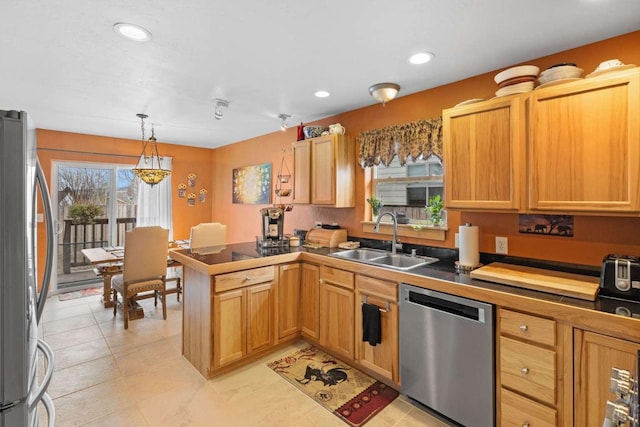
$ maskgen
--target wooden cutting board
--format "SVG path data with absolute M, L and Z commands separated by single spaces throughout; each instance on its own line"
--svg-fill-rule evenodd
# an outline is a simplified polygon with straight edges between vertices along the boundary
M 471 278 L 482 280 L 561 295 L 592 301 L 596 299 L 599 288 L 599 278 L 590 276 L 516 265 L 495 262 L 474 270 L 470 274 Z

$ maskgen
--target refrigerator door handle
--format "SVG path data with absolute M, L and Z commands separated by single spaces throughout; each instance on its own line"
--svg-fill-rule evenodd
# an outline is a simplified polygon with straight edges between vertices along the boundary
M 53 349 L 44 341 L 38 338 L 38 343 L 37 345 L 38 349 L 42 351 L 45 357 L 46 361 L 46 369 L 45 376 L 40 385 L 39 389 L 33 398 L 29 400 L 28 405 L 30 409 L 33 409 L 43 397 L 48 387 L 51 380 L 54 367 L 53 364 L 54 358 Z
M 38 295 L 37 304 L 37 319 L 39 323 L 46 302 L 53 265 L 54 235 L 52 209 L 51 202 L 45 176 L 39 161 L 36 162 L 36 182 L 40 190 L 44 208 L 44 216 L 46 227 L 46 250 L 45 265 L 41 287 L 41 291 Z M 32 244 L 35 245 L 35 238 Z
M 55 425 L 55 407 L 51 398 L 47 393 L 44 393 L 42 397 L 42 402 L 47 412 L 48 418 L 48 422 L 47 426 L 50 427 L 54 427 Z

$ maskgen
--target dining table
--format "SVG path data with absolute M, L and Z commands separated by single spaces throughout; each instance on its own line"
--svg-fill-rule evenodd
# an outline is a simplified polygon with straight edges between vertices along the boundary
M 90 264 L 95 266 L 93 270 L 95 274 L 103 279 L 103 291 L 102 302 L 105 308 L 109 308 L 113 307 L 114 303 L 112 296 L 111 280 L 114 275 L 122 273 L 124 264 L 124 247 L 120 246 L 113 247 L 109 246 L 107 247 L 85 248 L 80 251 Z M 144 313 L 137 301 L 132 300 L 129 309 L 129 317 L 131 320 L 144 317 Z M 167 268 L 181 267 L 179 262 L 167 257 Z M 180 277 L 175 277 L 167 278 L 167 281 L 176 280 L 178 283 L 176 290 L 180 288 Z M 153 296 L 154 295 L 141 295 L 135 299 L 141 299 Z

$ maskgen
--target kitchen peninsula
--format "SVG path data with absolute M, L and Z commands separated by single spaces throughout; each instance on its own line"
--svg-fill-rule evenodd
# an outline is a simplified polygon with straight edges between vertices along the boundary
M 401 382 L 398 371 L 398 284 L 404 283 L 496 305 L 495 351 L 497 420 L 506 425 L 508 420 L 522 422 L 521 415 L 535 413 L 550 426 L 587 425 L 587 420 L 597 417 L 604 406 L 609 374 L 605 369 L 615 363 L 624 369 L 633 369 L 640 343 L 640 319 L 619 314 L 600 296 L 594 302 L 471 279 L 468 275 L 456 274 L 452 264 L 442 263 L 416 268 L 406 272 L 372 266 L 328 256 L 333 249 L 292 248 L 284 253 L 260 254 L 253 242 L 219 246 L 217 253 L 205 255 L 192 254 L 186 249 L 175 250 L 169 255 L 184 266 L 183 355 L 207 378 L 236 368 L 300 337 L 327 350 L 332 354 L 397 388 Z M 389 307 L 382 319 L 382 344 L 375 347 L 362 343 L 359 312 L 365 295 L 371 303 Z

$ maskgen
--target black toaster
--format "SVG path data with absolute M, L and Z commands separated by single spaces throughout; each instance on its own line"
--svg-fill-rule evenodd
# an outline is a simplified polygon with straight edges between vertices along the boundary
M 610 254 L 604 257 L 603 262 L 600 280 L 600 294 L 607 296 L 637 301 L 640 301 L 640 257 L 622 255 Z

